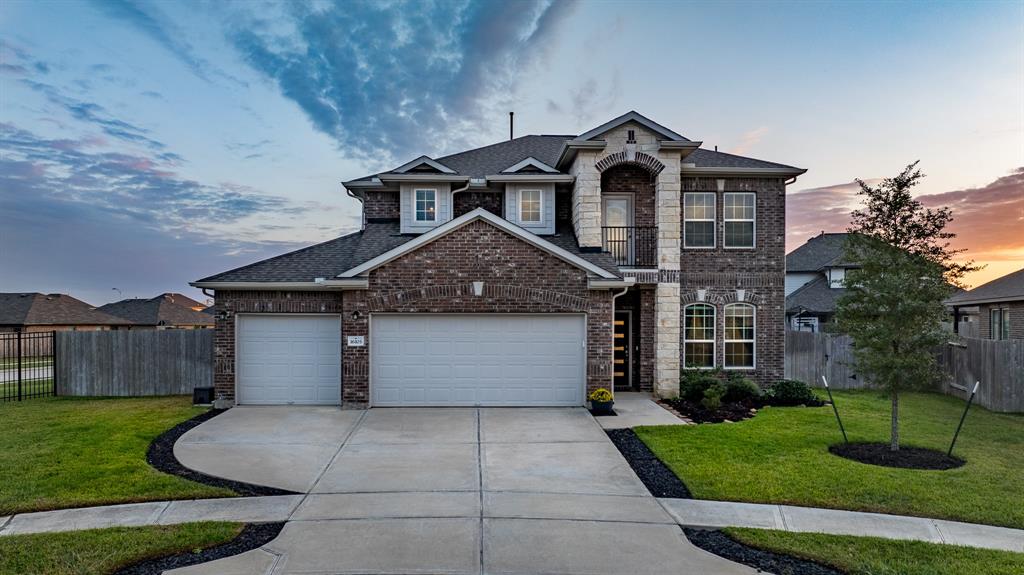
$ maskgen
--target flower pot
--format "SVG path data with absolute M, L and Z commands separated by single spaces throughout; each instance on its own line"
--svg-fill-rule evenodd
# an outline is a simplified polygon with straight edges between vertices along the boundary
M 596 415 L 611 415 L 613 412 L 612 408 L 614 401 L 603 401 L 605 402 L 591 400 L 591 408 L 592 412 Z

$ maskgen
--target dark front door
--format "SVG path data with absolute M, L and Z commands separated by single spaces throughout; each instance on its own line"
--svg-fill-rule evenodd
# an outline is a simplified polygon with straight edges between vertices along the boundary
M 632 331 L 631 327 L 632 311 L 616 311 L 614 315 L 613 328 L 613 364 L 614 386 L 616 390 L 626 390 L 632 388 Z

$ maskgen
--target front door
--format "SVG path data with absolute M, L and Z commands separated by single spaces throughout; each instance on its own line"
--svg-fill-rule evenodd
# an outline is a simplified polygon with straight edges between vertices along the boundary
M 616 311 L 614 315 L 613 330 L 613 364 L 614 386 L 616 390 L 627 390 L 632 388 L 632 364 L 631 360 L 632 336 L 631 323 L 632 311 Z
M 618 195 L 604 194 L 603 199 L 603 218 L 605 249 L 611 253 L 619 265 L 629 265 L 633 251 L 633 239 L 632 196 L 623 194 Z

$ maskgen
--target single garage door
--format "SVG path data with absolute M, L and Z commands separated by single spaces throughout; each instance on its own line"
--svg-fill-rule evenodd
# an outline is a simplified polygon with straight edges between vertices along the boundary
M 341 329 L 339 316 L 315 315 L 239 315 L 236 330 L 236 380 L 238 403 L 245 404 L 339 404 L 341 387 Z
M 514 315 L 510 314 L 374 314 L 371 320 L 371 385 L 374 406 L 582 406 L 585 375 L 585 317 L 577 314 Z

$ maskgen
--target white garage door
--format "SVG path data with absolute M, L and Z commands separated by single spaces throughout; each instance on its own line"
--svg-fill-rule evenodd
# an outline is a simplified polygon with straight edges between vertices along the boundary
M 236 330 L 236 380 L 238 403 L 246 404 L 339 404 L 341 385 L 341 329 L 339 316 L 281 315 L 239 315 Z
M 585 374 L 585 321 L 582 315 L 541 314 L 535 315 L 483 314 L 474 315 L 393 314 L 373 316 L 371 322 L 371 385 L 374 406 L 469 406 L 480 405 L 503 406 L 582 406 Z

